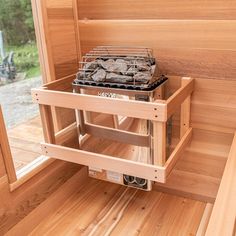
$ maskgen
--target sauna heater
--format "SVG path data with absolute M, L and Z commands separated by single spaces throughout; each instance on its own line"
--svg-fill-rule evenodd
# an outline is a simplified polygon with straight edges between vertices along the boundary
M 73 82 L 73 91 L 76 93 L 87 94 L 106 97 L 143 101 L 146 102 L 164 98 L 164 93 L 163 86 L 167 80 L 167 77 L 159 73 L 157 63 L 150 48 L 140 47 L 103 46 L 98 46 L 82 57 L 76 78 Z M 93 177 L 145 190 L 151 190 L 151 181 L 133 176 L 128 176 L 121 173 L 115 173 L 111 171 L 98 169 L 95 167 L 89 166 L 89 175 Z M 148 120 L 141 121 L 141 133 L 150 136 L 147 158 L 143 160 L 142 157 L 136 161 L 145 162 L 151 164 L 152 162 L 152 152 L 153 148 L 152 139 L 152 122 Z M 76 114 L 80 137 L 86 133 L 86 124 L 92 122 L 89 117 L 89 112 L 85 111 L 77 110 Z M 115 116 L 115 119 L 116 129 L 123 129 L 118 125 L 128 117 Z

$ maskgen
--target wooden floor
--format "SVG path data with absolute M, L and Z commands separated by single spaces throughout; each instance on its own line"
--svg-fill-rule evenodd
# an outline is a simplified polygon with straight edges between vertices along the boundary
M 38 116 L 13 128 L 9 130 L 8 131 L 8 135 L 14 162 L 15 169 L 18 170 L 20 169 L 41 155 L 40 152 L 40 143 L 43 139 L 43 135 L 41 125 L 40 117 Z
M 77 191 L 66 200 L 63 205 L 50 215 L 48 215 L 31 233 L 31 235 L 96 235 L 116 235 L 123 236 L 142 235 L 146 236 L 153 235 L 158 235 L 162 236 L 167 235 L 181 236 L 188 235 L 195 235 L 202 217 L 206 204 L 202 202 L 154 191 L 150 192 L 146 192 L 109 183 L 96 180 L 90 179 L 84 187 L 79 191 Z

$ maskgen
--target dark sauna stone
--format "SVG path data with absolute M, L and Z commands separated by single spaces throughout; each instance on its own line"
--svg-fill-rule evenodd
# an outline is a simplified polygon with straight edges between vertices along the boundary
M 127 66 L 127 62 L 125 60 L 121 59 L 117 59 L 116 61 L 113 59 L 109 59 L 105 61 L 101 60 L 98 61 L 100 66 L 106 70 L 106 71 L 111 72 L 118 72 L 116 73 L 124 72 L 124 73 L 126 72 L 128 68 Z
M 91 61 L 93 62 L 88 62 L 84 65 L 84 69 L 87 70 L 91 70 L 89 71 L 94 70 L 99 66 L 97 62 L 97 61 Z
M 133 67 L 131 67 L 127 70 L 126 75 L 132 76 L 138 72 L 138 69 L 132 66 Z
M 106 79 L 106 71 L 103 69 L 97 69 L 95 73 L 94 72 L 92 76 L 91 76 L 94 81 L 99 82 L 104 82 Z
M 149 71 L 150 69 L 150 65 L 147 65 L 149 64 L 143 61 L 136 61 L 136 65 L 139 71 Z
M 117 72 L 122 72 L 120 73 L 125 74 L 128 68 L 128 65 L 126 65 L 130 62 L 123 60 L 125 59 L 118 59 L 116 60 L 117 68 Z
M 80 79 L 87 79 L 85 80 L 91 79 L 91 72 L 81 71 L 77 73 L 77 78 Z
M 116 69 L 115 61 L 113 59 L 109 59 L 105 61 L 103 60 L 98 60 L 99 65 L 104 69 L 107 71 L 114 71 L 115 67 Z
M 134 80 L 138 82 L 142 82 L 146 83 L 150 81 L 148 80 L 151 80 L 152 77 L 150 72 L 148 71 L 144 71 L 146 72 L 139 72 L 135 74 L 133 78 L 134 78 Z
M 133 80 L 132 76 L 120 75 L 121 74 L 111 73 L 107 73 L 106 77 L 106 81 L 110 82 L 119 83 L 125 83 L 132 82 Z

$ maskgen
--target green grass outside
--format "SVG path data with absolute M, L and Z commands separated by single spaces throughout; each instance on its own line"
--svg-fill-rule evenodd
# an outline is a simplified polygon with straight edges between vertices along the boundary
M 39 64 L 38 51 L 35 43 L 31 43 L 29 44 L 24 45 L 20 46 L 8 46 L 6 49 L 7 53 L 9 53 L 11 51 L 15 52 L 14 53 L 14 60 L 17 70 L 17 72 L 24 73 L 26 73 L 26 78 L 30 78 L 35 77 L 40 75 L 40 69 Z

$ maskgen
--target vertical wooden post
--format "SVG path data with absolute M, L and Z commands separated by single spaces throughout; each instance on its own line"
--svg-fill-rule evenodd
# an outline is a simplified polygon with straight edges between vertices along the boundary
M 55 134 L 53 122 L 51 107 L 48 105 L 39 105 L 40 114 L 42 123 L 43 131 L 45 142 L 54 144 L 55 142 Z
M 81 110 L 76 110 L 76 117 L 78 129 L 79 129 L 78 132 L 79 133 L 82 135 L 85 135 L 86 134 L 85 127 L 85 121 L 84 112 Z
M 188 96 L 184 102 L 183 102 L 181 106 L 180 129 L 180 138 L 184 137 L 183 136 L 189 128 L 190 124 L 190 96 Z M 190 77 L 183 77 L 181 83 L 182 87 L 183 86 L 189 81 Z
M 15 170 L 12 156 L 9 143 L 6 129 L 4 121 L 2 111 L 0 106 L 0 147 L 4 160 L 4 162 L 6 170 L 8 177 L 9 183 L 12 183 L 16 181 L 17 179 Z
M 113 127 L 116 129 L 120 128 L 119 127 L 119 122 L 118 115 L 113 115 Z
M 153 151 L 153 164 L 155 165 L 164 166 L 166 159 L 166 123 L 164 122 L 154 122 L 153 120 L 153 147 L 152 145 Z
M 164 166 L 164 165 L 166 161 L 166 122 L 160 122 L 152 121 L 152 147 L 153 164 L 156 165 L 160 166 Z M 164 86 L 162 85 L 157 89 L 155 91 L 154 96 L 152 99 L 152 101 L 159 100 L 163 99 L 164 95 Z

